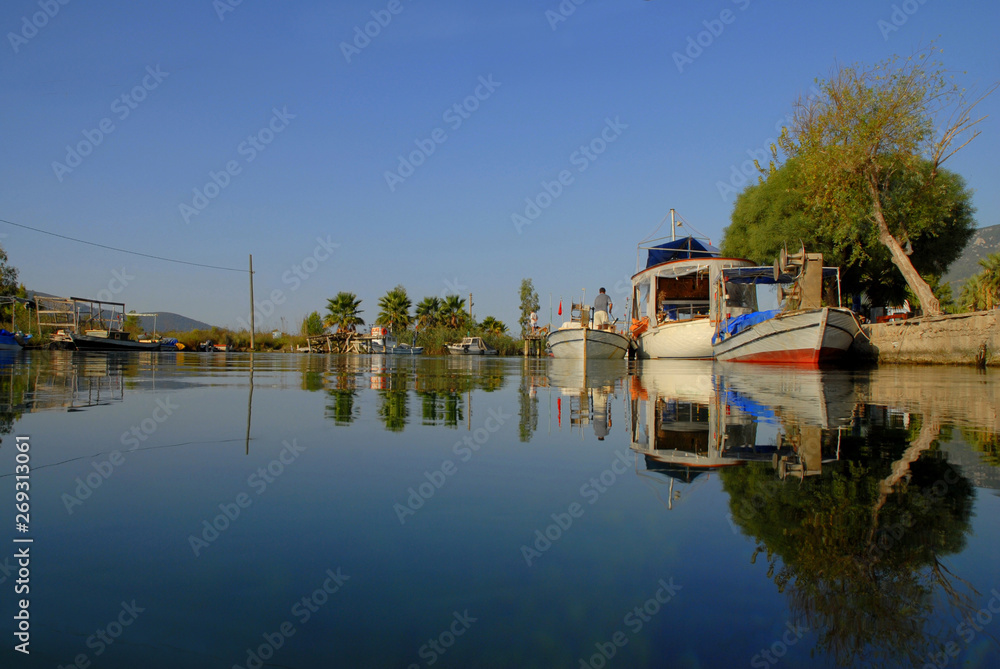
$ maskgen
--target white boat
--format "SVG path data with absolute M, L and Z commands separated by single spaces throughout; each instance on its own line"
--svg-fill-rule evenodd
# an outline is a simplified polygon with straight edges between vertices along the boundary
M 449 353 L 453 355 L 497 355 L 498 351 L 486 345 L 482 338 L 478 337 L 464 337 L 461 342 L 456 344 L 447 344 L 446 347 Z
M 657 239 L 646 246 L 640 245 L 638 249 L 647 251 L 645 267 L 632 277 L 632 332 L 638 358 L 709 359 L 713 357 L 712 337 L 715 332 L 715 324 L 720 317 L 711 293 L 721 271 L 727 268 L 754 265 L 746 259 L 722 258 L 717 248 L 691 236 L 656 244 Z
M 615 330 L 613 325 L 608 326 L 590 327 L 589 309 L 586 305 L 572 304 L 570 311 L 570 320 L 548 335 L 547 344 L 554 358 L 593 359 L 622 359 L 626 356 L 632 339 L 626 334 Z
M 738 268 L 722 271 L 716 291 L 718 301 L 725 304 L 726 317 L 720 321 L 713 340 L 716 359 L 720 361 L 747 362 L 816 366 L 842 361 L 861 329 L 855 314 L 847 308 L 822 306 L 822 278 L 837 278 L 839 296 L 839 271 L 835 268 L 823 268 L 821 254 L 807 254 L 803 252 L 790 260 L 785 253 L 774 267 Z M 757 285 L 778 285 L 791 308 L 757 311 Z
M 406 355 L 418 355 L 423 354 L 425 348 L 418 346 L 414 346 L 399 342 L 395 335 L 388 332 L 387 328 L 377 327 L 373 327 L 371 331 L 373 338 L 370 344 L 371 353 Z

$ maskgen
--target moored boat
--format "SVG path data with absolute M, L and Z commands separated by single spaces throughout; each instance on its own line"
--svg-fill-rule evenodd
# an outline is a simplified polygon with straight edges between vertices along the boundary
M 657 244 L 654 239 L 647 247 L 640 244 L 639 249 L 647 252 L 645 267 L 632 277 L 632 335 L 635 340 L 636 357 L 644 358 L 708 359 L 713 357 L 712 337 L 715 331 L 714 323 L 720 318 L 712 292 L 721 271 L 728 268 L 754 265 L 749 260 L 721 257 L 719 250 L 704 241 L 689 236 Z
M 589 307 L 585 305 L 571 304 L 570 320 L 548 335 L 547 342 L 554 358 L 621 359 L 627 354 L 631 341 L 629 336 L 614 329 L 613 325 L 592 327 L 589 316 Z
M 370 345 L 371 352 L 375 353 L 401 355 L 418 355 L 423 354 L 424 348 L 420 346 L 416 346 L 399 342 L 395 335 L 389 333 L 387 328 L 376 326 L 371 329 L 371 333 L 373 338 Z
M 773 267 L 748 267 L 724 270 L 719 278 L 716 293 L 721 312 L 724 306 L 726 314 L 720 321 L 712 341 L 716 359 L 722 361 L 789 364 L 813 367 L 842 361 L 861 329 L 853 311 L 842 307 L 822 306 L 822 278 L 837 279 L 839 296 L 839 270 L 822 266 L 822 254 L 806 254 L 804 250 L 790 259 L 784 252 Z M 759 285 L 779 285 L 779 298 L 784 298 L 784 308 L 759 311 L 756 290 Z
M 119 330 L 86 330 L 84 334 L 69 333 L 71 338 L 78 351 L 155 351 L 160 349 L 160 342 L 141 342 L 131 339 L 129 332 Z
M 0 350 L 21 350 L 27 341 L 31 339 L 31 335 L 23 335 L 21 332 L 13 333 L 5 329 L 0 329 Z
M 498 355 L 498 351 L 488 346 L 481 337 L 464 337 L 461 342 L 454 344 L 445 344 L 449 354 L 456 355 Z

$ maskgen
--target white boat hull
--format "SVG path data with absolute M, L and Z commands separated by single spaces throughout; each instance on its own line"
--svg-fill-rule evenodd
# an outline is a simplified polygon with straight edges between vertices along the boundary
M 568 328 L 556 330 L 548 335 L 548 343 L 554 358 L 597 359 L 621 359 L 625 357 L 630 344 L 630 339 L 625 335 L 613 331 L 584 328 Z
M 846 309 L 825 307 L 820 309 L 802 310 L 780 314 L 718 342 L 714 347 L 716 359 L 722 361 L 786 364 L 813 366 L 835 362 L 843 357 L 861 330 L 852 312 Z
M 639 336 L 637 347 L 637 357 L 645 359 L 711 359 L 713 355 L 712 337 L 714 333 L 714 327 L 707 317 L 687 320 L 670 321 L 651 328 Z

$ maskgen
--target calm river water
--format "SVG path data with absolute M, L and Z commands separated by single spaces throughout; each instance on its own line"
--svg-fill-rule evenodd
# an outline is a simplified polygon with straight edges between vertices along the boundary
M 669 667 L 1000 666 L 1000 373 L 970 369 L 886 367 L 878 370 L 818 372 L 696 362 L 590 363 L 541 359 L 165 353 L 116 355 L 31 352 L 0 357 L 0 541 L 2 667 Z

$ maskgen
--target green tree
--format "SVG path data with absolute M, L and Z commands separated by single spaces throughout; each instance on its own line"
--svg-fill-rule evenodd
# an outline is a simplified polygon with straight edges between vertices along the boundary
M 412 304 L 403 285 L 398 285 L 390 290 L 379 300 L 378 304 L 380 311 L 375 323 L 388 327 L 391 332 L 399 332 L 406 329 L 412 322 L 412 317 L 409 311 Z
M 468 316 L 465 310 L 465 299 L 455 295 L 447 295 L 442 302 L 439 314 L 440 321 L 454 329 L 460 328 L 466 320 Z
M 354 331 L 357 325 L 364 325 L 364 321 L 359 315 L 363 311 L 359 309 L 361 302 L 354 293 L 341 291 L 333 299 L 328 299 L 327 312 L 323 325 L 332 327 L 336 326 L 339 331 Z
M 305 336 L 322 334 L 324 327 L 323 321 L 318 311 L 313 311 L 307 316 L 303 320 L 301 328 L 301 333 Z
M 140 334 L 143 330 L 139 317 L 134 314 L 137 312 L 133 311 L 126 315 L 123 324 L 122 329 L 127 332 L 136 335 Z
M 933 240 L 939 221 L 910 215 L 934 199 L 942 187 L 939 166 L 978 134 L 972 110 L 987 94 L 972 100 L 948 75 L 940 63 L 931 62 L 932 47 L 903 60 L 894 57 L 873 66 L 855 65 L 838 67 L 830 79 L 819 83 L 820 96 L 797 101 L 790 129 L 784 129 L 778 144 L 787 156 L 801 158 L 803 187 L 809 207 L 822 213 L 839 243 L 846 244 L 875 240 L 882 245 L 929 316 L 942 313 L 937 299 L 910 259 L 918 250 L 913 240 L 924 234 Z
M 491 316 L 487 316 L 480 324 L 481 329 L 489 334 L 500 335 L 507 333 L 507 327 L 503 322 Z
M 745 257 L 761 264 L 771 264 L 783 245 L 793 252 L 803 244 L 808 251 L 823 252 L 825 264 L 841 267 L 842 292 L 846 295 L 865 293 L 872 305 L 898 304 L 907 298 L 919 303 L 895 267 L 888 251 L 876 238 L 843 234 L 842 221 L 810 203 L 802 159 L 792 158 L 771 173 L 766 181 L 748 187 L 738 197 L 721 246 L 722 254 L 733 257 Z M 938 186 L 932 193 L 908 191 L 900 172 L 889 179 L 889 185 L 897 200 L 908 202 L 886 214 L 896 228 L 896 217 L 905 216 L 912 231 L 909 237 L 912 265 L 922 274 L 939 277 L 961 253 L 968 239 L 975 231 L 971 193 L 960 176 L 940 168 L 936 178 Z M 934 167 L 929 161 L 922 161 L 915 168 L 925 176 Z
M 439 313 L 441 309 L 442 301 L 436 297 L 426 297 L 416 305 L 415 312 L 418 326 L 425 329 L 437 325 L 439 321 Z
M 979 260 L 979 265 L 984 269 L 964 283 L 959 302 L 960 307 L 965 311 L 988 310 L 1000 305 L 1000 253 L 996 253 Z
M 533 286 L 532 280 L 529 278 L 522 279 L 519 293 L 520 301 L 520 314 L 519 323 L 522 332 L 522 336 L 531 329 L 530 313 L 539 311 L 540 305 L 538 295 Z
M 4 249 L 0 246 L 0 296 L 22 297 L 25 295 L 18 293 L 18 270 L 10 264 L 7 254 Z M 11 312 L 15 307 L 15 303 L 9 305 L 3 305 L 0 309 L 0 320 L 9 323 Z

